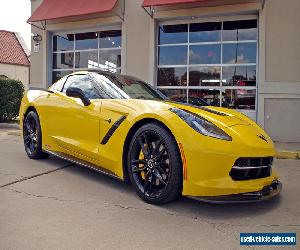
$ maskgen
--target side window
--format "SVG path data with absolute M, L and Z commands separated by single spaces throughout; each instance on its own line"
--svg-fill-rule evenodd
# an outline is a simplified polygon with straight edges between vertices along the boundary
M 64 77 L 62 78 L 53 84 L 50 88 L 50 90 L 55 91 L 61 92 L 64 84 L 66 80 L 66 77 Z
M 82 90 L 87 97 L 87 98 L 92 99 L 96 99 L 100 98 L 100 97 L 97 91 L 94 87 L 92 82 L 88 76 L 86 75 L 73 75 L 68 77 L 63 89 L 62 93 L 66 93 L 67 88 L 72 87 L 76 87 Z

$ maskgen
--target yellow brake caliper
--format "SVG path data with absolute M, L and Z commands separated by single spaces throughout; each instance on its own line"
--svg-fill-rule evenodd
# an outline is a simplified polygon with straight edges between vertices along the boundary
M 144 155 L 141 149 L 139 156 L 139 160 L 141 160 L 145 159 Z M 141 176 L 144 180 L 145 178 L 145 173 L 143 172 L 141 172 Z M 144 164 L 139 164 L 139 168 L 143 168 L 144 166 Z

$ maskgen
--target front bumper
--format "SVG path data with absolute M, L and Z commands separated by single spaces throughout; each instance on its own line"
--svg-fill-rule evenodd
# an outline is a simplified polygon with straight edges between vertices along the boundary
M 240 194 L 226 195 L 214 196 L 200 197 L 188 196 L 191 198 L 195 199 L 212 203 L 237 203 L 254 202 L 266 200 L 268 200 L 274 197 L 279 195 L 282 189 L 282 183 L 278 180 L 274 180 L 270 185 L 264 186 L 261 190 L 253 192 L 242 193 Z

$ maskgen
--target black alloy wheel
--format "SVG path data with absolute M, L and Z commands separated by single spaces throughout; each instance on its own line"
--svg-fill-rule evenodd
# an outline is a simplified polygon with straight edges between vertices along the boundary
M 169 202 L 177 198 L 180 194 L 182 190 L 182 166 L 180 154 L 175 140 L 168 130 L 159 124 L 151 123 L 144 126 L 137 130 L 131 141 L 128 160 L 128 170 L 131 181 L 138 195 L 146 202 L 156 204 Z
M 37 113 L 33 111 L 30 111 L 26 116 L 24 120 L 23 129 L 23 138 L 24 142 L 25 150 L 29 158 L 35 159 L 39 159 L 47 157 L 48 155 L 42 151 L 42 137 L 40 123 Z

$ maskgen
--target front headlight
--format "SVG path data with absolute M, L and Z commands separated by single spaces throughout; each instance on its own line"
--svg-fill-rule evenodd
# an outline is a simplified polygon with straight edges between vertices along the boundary
M 175 108 L 171 108 L 170 111 L 174 113 L 180 117 L 183 120 L 192 128 L 203 135 L 213 137 L 219 139 L 230 141 L 232 140 L 232 138 L 222 130 L 216 126 L 212 123 L 201 117 L 196 114 L 180 109 L 176 108 Z

